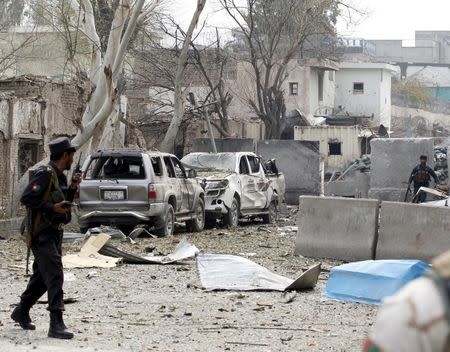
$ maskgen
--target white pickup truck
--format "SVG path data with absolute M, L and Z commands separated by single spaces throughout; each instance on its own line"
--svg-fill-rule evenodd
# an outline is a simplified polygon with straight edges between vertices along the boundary
M 206 192 L 205 205 L 206 221 L 221 218 L 226 226 L 238 226 L 239 217 L 261 217 L 265 223 L 273 223 L 276 217 L 278 204 L 284 200 L 285 184 L 284 175 L 279 172 L 266 174 L 259 157 L 252 152 L 240 152 L 236 153 L 190 153 L 181 160 L 186 169 L 196 169 L 198 179 L 202 182 Z

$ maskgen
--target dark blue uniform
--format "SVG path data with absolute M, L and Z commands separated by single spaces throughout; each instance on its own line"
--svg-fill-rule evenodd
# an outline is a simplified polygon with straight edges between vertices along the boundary
M 431 178 L 432 176 L 436 184 L 440 183 L 436 174 L 432 168 L 427 165 L 423 165 L 419 164 L 413 170 L 409 179 L 409 184 L 414 180 L 414 194 L 417 194 L 418 190 L 422 187 L 429 187 Z M 426 201 L 427 194 L 424 192 L 422 192 L 419 197 L 419 202 L 422 203 Z
M 33 274 L 26 289 L 21 296 L 21 306 L 32 307 L 44 293 L 48 291 L 48 311 L 64 311 L 63 290 L 62 240 L 63 234 L 62 225 L 70 222 L 70 213 L 64 214 L 57 214 L 53 212 L 53 205 L 64 200 L 73 201 L 76 189 L 70 189 L 67 185 L 67 178 L 57 167 L 54 163 L 50 162 L 48 166 L 39 169 L 34 176 L 21 197 L 21 201 L 27 208 L 31 209 L 33 222 L 38 213 L 40 216 L 40 224 L 34 229 L 31 249 L 34 255 Z M 49 200 L 44 200 L 44 194 L 51 183 L 52 172 L 56 173 L 58 185 L 51 185 Z

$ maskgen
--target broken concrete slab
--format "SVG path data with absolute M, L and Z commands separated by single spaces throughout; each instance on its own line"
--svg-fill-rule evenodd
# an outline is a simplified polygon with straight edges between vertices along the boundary
M 199 252 L 199 249 L 194 245 L 189 242 L 185 236 L 176 247 L 173 252 L 165 256 L 140 256 L 129 253 L 123 251 L 118 248 L 106 243 L 100 250 L 99 253 L 110 257 L 116 257 L 122 259 L 123 263 L 130 264 L 162 264 L 160 265 L 168 264 L 177 263 L 187 259 L 192 258 Z
M 295 254 L 317 258 L 328 258 L 349 261 L 374 259 L 377 237 L 379 203 L 377 200 L 303 196 L 300 198 L 299 223 L 299 229 L 296 242 Z
M 450 208 L 429 206 L 425 203 L 420 205 L 394 202 L 382 202 L 380 214 L 380 225 L 378 241 L 376 252 L 376 259 L 419 259 L 427 261 L 440 254 L 449 248 Z
M 62 257 L 63 267 L 67 269 L 68 268 L 91 268 L 95 267 L 102 268 L 111 268 L 116 266 L 121 260 L 121 258 L 114 258 L 106 256 L 99 254 L 100 249 L 110 240 L 110 236 L 104 234 L 100 234 L 94 237 L 90 237 L 82 247 L 79 253 L 73 254 L 69 254 Z
M 317 283 L 321 268 L 320 264 L 311 267 L 295 280 L 276 274 L 248 259 L 239 256 L 222 254 L 213 254 L 200 252 L 197 256 L 197 268 L 202 285 L 208 291 L 220 290 L 247 291 L 290 291 L 312 289 Z

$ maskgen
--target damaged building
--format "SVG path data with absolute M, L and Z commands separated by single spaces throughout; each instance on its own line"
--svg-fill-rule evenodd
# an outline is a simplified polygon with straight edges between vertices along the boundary
M 0 200 L 0 206 L 4 212 L 8 213 L 10 200 L 18 181 L 30 166 L 48 156 L 47 144 L 52 139 L 61 136 L 74 137 L 77 131 L 75 121 L 80 119 L 83 110 L 84 94 L 85 90 L 80 86 L 55 82 L 41 77 L 32 77 L 22 76 L 0 81 L 0 169 L 4 170 L 4 174 L 11 176 L 0 179 L 0 192 L 2 196 Z

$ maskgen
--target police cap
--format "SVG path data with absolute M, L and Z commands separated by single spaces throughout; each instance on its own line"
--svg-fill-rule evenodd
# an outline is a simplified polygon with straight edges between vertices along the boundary
M 49 142 L 50 154 L 55 154 L 67 152 L 74 152 L 76 151 L 76 147 L 71 144 L 70 140 L 66 137 L 59 137 Z

